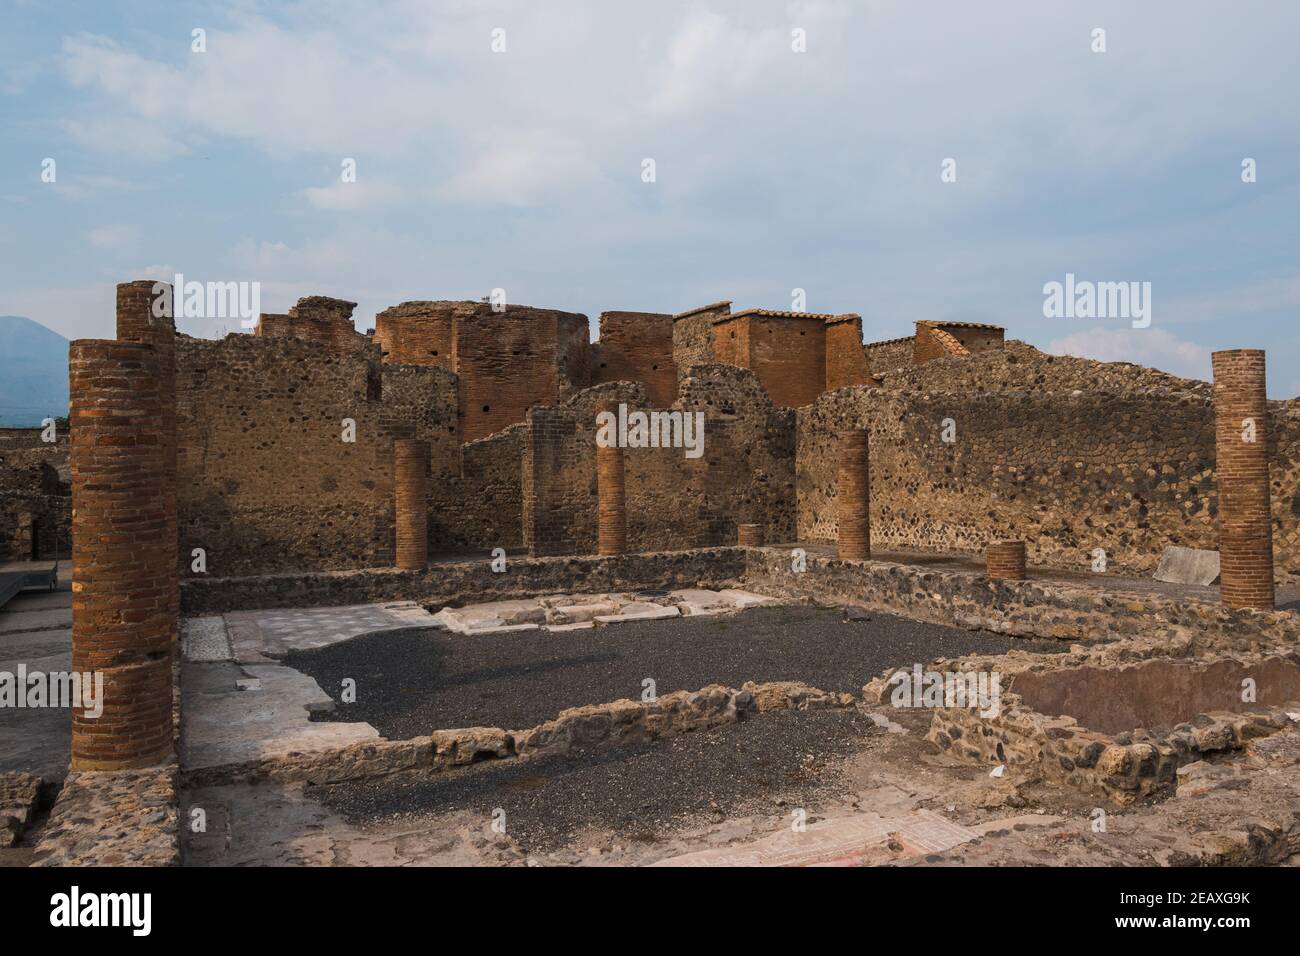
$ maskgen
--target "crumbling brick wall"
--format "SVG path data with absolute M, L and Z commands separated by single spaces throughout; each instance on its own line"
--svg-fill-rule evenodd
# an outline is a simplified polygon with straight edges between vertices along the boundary
M 916 322 L 916 331 L 913 340 L 913 363 L 918 366 L 937 359 L 955 356 L 966 357 L 978 352 L 995 351 L 1003 348 L 1004 330 L 999 327 L 975 323 L 930 321 L 924 320 Z
M 673 318 L 670 314 L 618 311 L 602 312 L 599 319 L 599 339 L 593 352 L 592 384 L 623 381 L 638 382 L 645 386 L 649 401 L 656 407 L 668 407 L 677 395 L 677 371 L 673 359 Z
M 254 336 L 280 339 L 289 338 L 315 342 L 337 352 L 349 352 L 361 347 L 367 339 L 357 332 L 352 319 L 356 303 L 324 296 L 302 297 L 286 314 L 261 313 L 254 331 Z

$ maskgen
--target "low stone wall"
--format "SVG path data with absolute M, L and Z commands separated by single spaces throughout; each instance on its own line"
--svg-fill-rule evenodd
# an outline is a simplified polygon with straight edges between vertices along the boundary
M 1230 609 L 1214 604 L 1169 599 L 1154 594 L 1093 589 L 1038 581 L 989 580 L 985 575 L 873 561 L 859 562 L 808 556 L 804 573 L 794 573 L 789 549 L 764 548 L 750 549 L 746 585 L 756 590 L 798 595 L 829 603 L 860 605 L 931 622 L 1027 637 L 1056 638 L 1061 640 L 1119 642 L 1111 656 L 1139 657 L 1183 647 L 1189 654 L 1230 650 L 1259 651 L 1300 641 L 1300 614 L 1288 611 L 1266 612 Z
M 736 722 L 768 711 L 788 709 L 800 710 L 853 706 L 853 695 L 830 693 L 795 682 L 747 683 L 740 690 L 713 684 L 698 691 L 678 691 L 649 702 L 624 700 L 566 709 L 554 719 L 525 730 L 479 727 L 434 731 L 430 736 L 406 740 L 356 744 L 319 754 L 269 757 L 240 764 L 205 768 L 188 774 L 185 782 L 191 787 L 237 783 L 253 783 L 269 780 L 323 785 L 408 771 L 441 771 L 486 760 L 535 758 L 632 745 Z
M 505 573 L 493 572 L 488 556 L 478 561 L 439 563 L 419 572 L 388 568 L 233 578 L 191 579 L 182 582 L 182 615 L 189 616 L 265 608 L 332 606 L 402 600 L 447 606 L 570 592 L 579 584 L 583 591 L 597 592 L 705 588 L 717 590 L 738 585 L 746 570 L 746 551 L 737 547 L 603 557 L 510 558 Z
M 127 771 L 100 771 L 72 772 L 66 779 L 37 844 L 33 866 L 167 866 L 179 864 L 179 824 L 174 777 L 177 769 L 174 764 L 162 767 Z

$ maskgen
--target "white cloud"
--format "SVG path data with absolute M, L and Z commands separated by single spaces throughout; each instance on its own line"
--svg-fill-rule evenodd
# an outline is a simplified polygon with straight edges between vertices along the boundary
M 453 202 L 481 202 L 523 206 L 558 198 L 558 193 L 580 185 L 590 187 L 604 176 L 580 144 L 561 133 L 502 129 L 488 132 L 481 140 L 481 146 L 464 170 L 447 181 L 438 191 L 439 197 Z M 637 176 L 640 167 L 633 163 L 628 166 L 628 176 Z
M 1207 380 L 1211 377 L 1211 350 L 1205 346 L 1179 339 L 1167 330 L 1152 327 L 1145 329 L 1094 327 L 1050 342 L 1046 350 L 1054 354 L 1075 356 L 1110 362 L 1116 361 L 1133 363 L 1159 369 L 1179 376 Z
M 87 241 L 98 248 L 109 249 L 117 249 L 135 244 L 139 239 L 141 232 L 139 225 L 125 224 L 99 226 L 88 231 L 86 235 Z
M 309 187 L 302 192 L 312 207 L 324 210 L 357 210 L 380 207 L 398 201 L 402 195 L 402 190 L 396 186 L 388 183 L 360 180 L 348 183 L 340 181 L 326 187 Z

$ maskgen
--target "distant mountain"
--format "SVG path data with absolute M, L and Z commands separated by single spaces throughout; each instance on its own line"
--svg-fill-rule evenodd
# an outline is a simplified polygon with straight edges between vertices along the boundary
M 0 426 L 36 426 L 46 417 L 62 417 L 67 415 L 69 406 L 68 340 L 61 335 L 27 318 L 16 316 L 0 316 Z

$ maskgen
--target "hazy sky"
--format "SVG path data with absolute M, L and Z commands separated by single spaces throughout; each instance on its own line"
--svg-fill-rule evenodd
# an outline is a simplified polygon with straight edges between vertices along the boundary
M 847 2 L 399 2 L 223 3 L 1 0 L 0 56 L 0 313 L 27 315 L 70 337 L 111 337 L 114 283 L 144 277 L 261 282 L 263 311 L 283 311 L 305 293 L 357 299 L 363 331 L 377 310 L 408 298 L 479 298 L 499 286 L 511 301 L 588 313 L 619 309 L 675 312 L 725 297 L 740 307 L 790 308 L 792 289 L 806 289 L 808 310 L 862 313 L 868 340 L 905 336 L 919 317 L 992 321 L 1040 347 L 1207 377 L 1212 349 L 1266 347 L 1273 398 L 1300 394 L 1300 4 L 1292 0 L 1069 2 L 1058 0 Z M 1125 319 L 1044 318 L 1043 285 L 1069 274 L 1091 281 L 1151 282 L 1152 325 L 1137 330 Z M 356 160 L 357 182 L 341 182 L 343 160 Z M 1257 182 L 1242 182 L 1243 159 L 1256 161 Z M 56 160 L 56 182 L 41 182 L 44 159 Z M 193 29 L 206 30 L 206 52 L 192 52 Z M 941 181 L 944 159 L 956 160 L 956 182 Z M 1093 52 L 1095 29 L 1105 29 L 1105 53 Z M 655 182 L 643 182 L 644 159 L 655 161 Z M 494 30 L 504 30 L 505 52 L 493 52 Z

